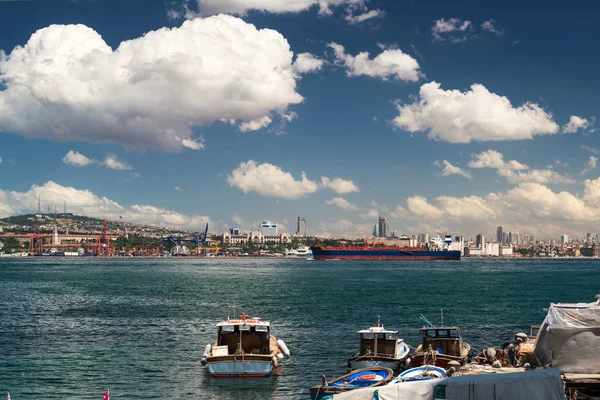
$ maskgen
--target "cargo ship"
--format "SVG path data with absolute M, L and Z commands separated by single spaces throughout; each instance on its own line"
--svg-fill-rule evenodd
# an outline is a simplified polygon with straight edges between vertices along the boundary
M 314 260 L 460 260 L 462 254 L 461 250 L 455 250 L 456 247 L 461 248 L 462 244 L 459 242 L 453 242 L 450 236 L 446 236 L 444 240 L 438 237 L 434 238 L 428 243 L 421 247 L 401 247 L 397 245 L 390 245 L 378 242 L 368 243 L 362 246 L 349 246 L 345 247 L 325 246 L 315 246 L 311 247 Z

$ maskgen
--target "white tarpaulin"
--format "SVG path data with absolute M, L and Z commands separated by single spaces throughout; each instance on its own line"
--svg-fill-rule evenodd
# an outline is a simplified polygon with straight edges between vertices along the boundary
M 334 396 L 334 400 L 491 400 L 565 400 L 564 392 L 559 370 L 555 368 L 541 370 L 534 370 L 522 372 L 463 376 L 402 383 L 375 388 L 361 389 Z
M 551 304 L 547 315 L 539 331 L 536 343 L 535 354 L 542 365 L 551 365 L 558 368 L 564 373 L 595 374 L 600 373 L 600 305 L 596 302 L 593 303 L 559 304 Z

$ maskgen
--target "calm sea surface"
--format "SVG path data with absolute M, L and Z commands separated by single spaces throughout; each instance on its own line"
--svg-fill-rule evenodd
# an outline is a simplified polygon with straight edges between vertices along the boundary
M 454 262 L 363 262 L 286 260 L 108 259 L 46 259 L 16 260 L 0 259 L 0 399 L 9 391 L 13 400 L 78 399 L 99 400 L 109 387 L 112 399 L 308 399 L 307 387 L 319 383 L 322 373 L 330 378 L 345 372 L 347 358 L 357 350 L 356 330 L 373 326 L 379 314 L 386 327 L 399 329 L 406 341 L 414 347 L 418 344 L 421 312 L 436 324 L 440 322 L 440 308 L 444 308 L 444 322 L 462 327 L 464 339 L 477 349 L 491 345 L 499 345 L 520 331 L 528 332 L 530 324 L 540 324 L 550 302 L 590 302 L 600 290 L 600 262 L 591 260 L 465 260 Z M 204 346 L 216 338 L 215 324 L 230 314 L 232 305 L 247 314 L 271 321 L 273 334 L 286 342 L 293 356 L 285 362 L 280 376 L 262 379 L 215 379 L 208 377 L 200 362 Z

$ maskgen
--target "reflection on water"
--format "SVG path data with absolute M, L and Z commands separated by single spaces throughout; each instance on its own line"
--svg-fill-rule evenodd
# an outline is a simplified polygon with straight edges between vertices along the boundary
M 307 387 L 319 383 L 322 373 L 329 378 L 346 373 L 346 359 L 356 352 L 358 344 L 357 330 L 373 326 L 380 314 L 385 327 L 398 328 L 405 340 L 414 347 L 418 344 L 421 312 L 434 323 L 439 323 L 440 308 L 444 308 L 444 323 L 461 327 L 465 339 L 476 348 L 503 343 L 519 331 L 528 331 L 529 325 L 540 323 L 550 302 L 591 301 L 596 293 L 600 264 L 593 260 L 465 260 L 458 262 L 327 262 L 296 260 L 100 259 L 1 260 L 0 267 L 0 394 L 10 392 L 13 399 L 97 399 L 110 387 L 112 400 L 163 398 L 200 399 L 308 399 Z M 204 346 L 216 339 L 215 324 L 232 313 L 232 305 L 242 312 L 271 321 L 273 334 L 286 342 L 293 356 L 285 361 L 279 375 L 270 378 L 234 379 L 208 377 L 200 361 Z

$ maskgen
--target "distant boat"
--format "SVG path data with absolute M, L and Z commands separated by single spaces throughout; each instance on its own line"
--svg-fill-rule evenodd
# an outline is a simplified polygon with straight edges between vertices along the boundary
M 297 249 L 293 249 L 286 252 L 285 256 L 288 257 L 297 257 L 304 258 L 311 257 L 314 255 L 313 254 L 310 247 L 306 246 L 302 246 Z
M 317 400 L 333 398 L 334 395 L 356 389 L 361 388 L 381 386 L 390 382 L 393 377 L 393 370 L 383 367 L 372 367 L 354 370 L 347 374 L 327 382 L 323 375 L 323 381 L 321 385 L 314 386 L 309 389 L 312 400 Z
M 360 335 L 360 348 L 359 352 L 348 360 L 348 366 L 352 369 L 364 368 L 377 366 L 389 368 L 393 370 L 397 370 L 403 365 L 410 354 L 410 347 L 399 336 L 399 331 L 389 330 L 382 327 L 379 318 L 377 326 L 356 332 Z
M 277 340 L 270 332 L 270 323 L 257 318 L 247 319 L 243 313 L 240 319 L 228 319 L 217 324 L 218 332 L 218 339 L 212 344 L 207 345 L 201 361 L 202 365 L 206 365 L 210 374 L 215 377 L 264 377 L 270 375 L 277 366 L 280 359 L 291 354 L 282 340 Z

